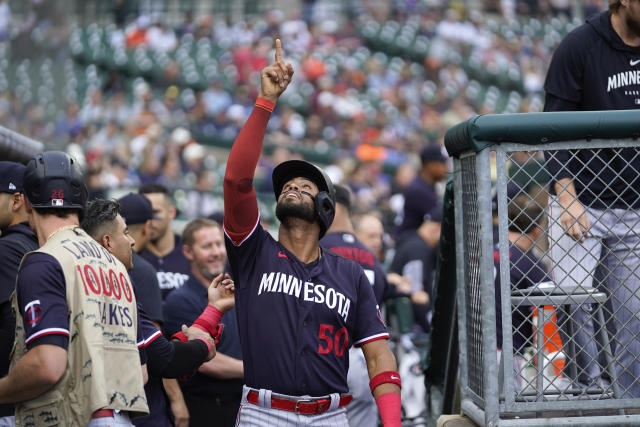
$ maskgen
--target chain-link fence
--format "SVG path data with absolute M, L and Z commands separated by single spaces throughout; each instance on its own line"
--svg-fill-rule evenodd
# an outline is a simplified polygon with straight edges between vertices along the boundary
M 636 111 L 479 116 L 452 129 L 447 135 L 447 148 L 455 158 L 456 241 L 459 290 L 458 298 L 461 358 L 462 410 L 476 421 L 490 425 L 552 425 L 560 424 L 601 425 L 640 424 L 640 355 L 640 162 L 640 110 Z

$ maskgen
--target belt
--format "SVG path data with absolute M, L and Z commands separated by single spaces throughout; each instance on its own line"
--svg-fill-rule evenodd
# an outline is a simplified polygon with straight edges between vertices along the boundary
M 102 409 L 94 412 L 92 416 L 92 419 L 99 418 L 114 417 L 114 411 L 110 409 Z
M 330 409 L 331 399 L 327 397 L 327 398 L 290 399 L 282 397 L 271 396 L 271 408 L 292 412 L 304 415 L 314 415 L 323 413 Z M 247 396 L 247 401 L 252 404 L 258 405 L 259 399 L 259 392 L 254 390 L 250 390 Z M 340 397 L 338 408 L 343 407 L 349 404 L 353 399 L 352 395 L 347 394 Z

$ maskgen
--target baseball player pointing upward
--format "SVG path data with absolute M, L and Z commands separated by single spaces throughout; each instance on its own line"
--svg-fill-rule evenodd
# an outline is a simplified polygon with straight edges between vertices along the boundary
M 318 242 L 333 221 L 335 198 L 332 182 L 323 171 L 304 161 L 281 162 L 273 171 L 274 192 L 277 200 L 276 215 L 281 222 L 277 242 L 260 226 L 256 195 L 252 183 L 268 120 L 278 98 L 288 85 L 294 72 L 293 67 L 283 61 L 280 40 L 276 40 L 275 63 L 261 70 L 261 90 L 252 114 L 234 142 L 227 165 L 224 186 L 225 217 L 224 224 L 228 256 L 236 286 L 236 304 L 245 372 L 245 386 L 237 424 L 245 426 L 283 425 L 348 426 L 344 407 L 352 400 L 347 387 L 348 347 L 361 346 L 366 359 L 372 390 L 385 426 L 400 426 L 400 381 L 395 360 L 387 344 L 388 333 L 379 316 L 373 292 L 363 270 L 352 261 L 320 249 Z

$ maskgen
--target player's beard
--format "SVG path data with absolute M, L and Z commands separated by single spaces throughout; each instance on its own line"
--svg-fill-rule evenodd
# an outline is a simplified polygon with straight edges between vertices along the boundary
M 291 226 L 291 220 L 295 218 L 301 219 L 308 222 L 315 222 L 317 219 L 317 214 L 313 206 L 306 203 L 297 204 L 289 202 L 285 199 L 284 199 L 276 204 L 276 216 L 281 223 L 286 227 Z

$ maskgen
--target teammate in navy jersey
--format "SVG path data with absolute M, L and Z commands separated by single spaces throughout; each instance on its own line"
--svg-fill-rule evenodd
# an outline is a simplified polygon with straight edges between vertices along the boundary
M 177 213 L 168 189 L 164 186 L 159 184 L 149 184 L 139 188 L 139 193 L 148 200 L 151 205 L 153 218 L 142 226 L 134 226 L 136 238 L 140 240 L 136 250 L 142 258 L 149 262 L 156 271 L 158 285 L 160 289 L 163 302 L 171 291 L 180 287 L 188 280 L 189 264 L 182 252 L 182 244 L 180 238 L 172 232 L 171 223 Z M 187 427 L 189 420 L 189 413 L 177 380 L 164 378 L 163 384 L 168 397 L 171 402 L 171 410 L 177 427 Z
M 156 218 L 151 221 L 150 240 L 140 255 L 150 263 L 157 270 L 158 282 L 161 289 L 163 302 L 171 291 L 180 287 L 187 281 L 190 273 L 190 264 L 183 255 L 181 237 L 172 232 L 171 224 L 177 213 L 169 191 L 166 187 L 160 184 L 149 184 L 140 188 L 138 192 L 149 199 L 153 209 L 153 213 Z
M 362 346 L 371 380 L 370 386 L 385 426 L 400 426 L 400 378 L 394 357 L 385 341 L 389 336 L 379 314 L 369 280 L 356 263 L 320 248 L 318 242 L 334 219 L 335 199 L 332 183 L 324 172 L 305 161 L 289 161 L 279 164 L 273 171 L 274 190 L 277 202 L 276 215 L 280 221 L 278 241 L 260 226 L 256 195 L 252 182 L 268 120 L 278 98 L 291 80 L 294 69 L 283 61 L 280 40 L 276 40 L 275 63 L 261 70 L 261 89 L 255 108 L 235 141 L 228 160 L 224 183 L 224 224 L 226 245 L 232 273 L 236 281 L 236 306 L 245 374 L 245 387 L 237 421 L 241 426 L 284 425 L 348 425 L 344 407 L 351 401 L 347 386 L 348 348 L 352 345 Z
M 160 328 L 163 321 L 161 292 L 158 284 L 157 273 L 151 264 L 137 253 L 146 246 L 148 240 L 146 230 L 154 218 L 151 204 L 147 198 L 140 194 L 130 193 L 118 200 L 120 207 L 120 214 L 126 223 L 129 234 L 135 241 L 132 253 L 133 269 L 129 273 L 140 304 L 150 319 Z
M 336 196 L 335 218 L 324 237 L 320 241 L 320 245 L 344 257 L 352 260 L 361 265 L 372 286 L 377 303 L 381 304 L 383 300 L 391 290 L 387 282 L 385 274 L 381 266 L 374 253 L 362 244 L 355 235 L 354 227 L 350 219 L 351 197 L 349 190 L 345 187 L 341 185 L 334 185 Z
M 189 412 L 189 427 L 207 427 L 211 425 L 211 420 L 215 418 L 217 427 L 234 427 L 242 393 L 243 377 L 242 354 L 235 310 L 228 310 L 221 320 L 224 325 L 224 339 L 216 349 L 216 358 L 201 366 L 193 376 L 180 384 Z M 182 239 L 184 243 L 183 250 L 192 267 L 192 272 L 186 284 L 169 295 L 165 304 L 166 322 L 164 326 L 165 333 L 171 334 L 179 330 L 182 324 L 189 324 L 198 317 L 207 303 L 207 291 L 212 279 L 224 272 L 227 258 L 222 227 L 212 220 L 200 218 L 189 222 L 183 230 Z M 230 304 L 235 304 L 232 298 Z
M 636 249 L 640 244 L 637 228 L 640 218 L 640 198 L 637 193 L 640 183 L 640 158 L 637 147 L 616 149 L 580 150 L 545 152 L 547 168 L 553 180 L 550 189 L 553 194 L 549 203 L 550 231 L 550 256 L 553 262 L 552 275 L 558 286 L 589 288 L 603 285 L 610 295 L 613 329 L 616 333 L 612 341 L 626 343 L 613 350 L 618 381 L 621 386 L 623 397 L 640 397 L 640 363 L 635 359 L 640 352 L 640 319 L 636 314 L 640 309 L 640 258 Z M 588 19 L 586 23 L 569 33 L 555 50 L 545 81 L 545 111 L 578 111 L 640 109 L 640 2 L 633 0 L 609 0 L 609 10 Z M 600 381 L 601 369 L 598 362 L 598 350 L 589 306 L 571 306 L 570 320 L 574 323 L 572 340 L 585 351 L 574 356 L 578 365 L 579 381 L 589 385 Z M 594 273 L 601 270 L 609 272 L 601 283 L 594 282 Z M 559 323 L 568 324 L 559 312 Z
M 9 369 L 10 352 L 14 342 L 15 326 L 15 318 L 11 308 L 11 295 L 15 288 L 16 278 L 21 260 L 26 253 L 38 248 L 37 236 L 29 227 L 22 182 L 25 168 L 22 164 L 6 161 L 0 161 L 0 274 L 0 350 L 0 377 L 6 375 Z M 0 425 L 15 425 L 13 404 L 0 405 Z

